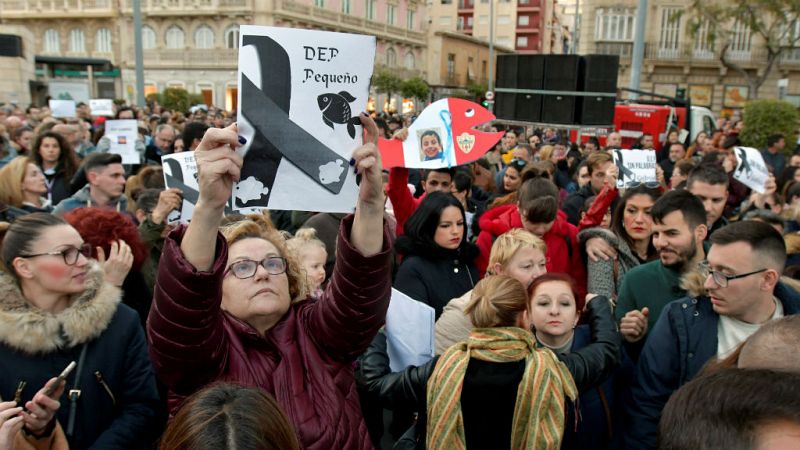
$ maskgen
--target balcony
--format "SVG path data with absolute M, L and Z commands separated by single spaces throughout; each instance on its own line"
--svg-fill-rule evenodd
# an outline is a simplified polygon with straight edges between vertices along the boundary
M 202 15 L 231 12 L 253 12 L 253 0 L 141 0 L 141 11 L 151 16 L 194 15 Z M 132 14 L 132 10 L 133 0 L 120 0 L 127 14 Z
M 334 11 L 329 9 L 319 8 L 289 0 L 277 0 L 275 4 L 274 16 L 288 20 L 301 23 L 308 23 L 325 27 L 330 27 L 340 31 L 371 34 L 384 39 L 396 41 L 400 40 L 413 45 L 425 45 L 426 41 L 425 33 L 414 31 L 359 17 Z M 231 1 L 246 1 L 244 0 L 227 0 Z
M 466 78 L 463 74 L 450 72 L 452 73 L 446 73 L 443 77 L 443 84 L 447 86 L 466 86 Z
M 517 0 L 517 12 L 539 11 L 541 8 L 541 0 Z
M 465 10 L 473 10 L 474 8 L 474 1 L 472 0 L 459 0 L 458 5 L 459 12 L 460 11 Z
M 163 49 L 159 50 L 145 50 L 143 56 L 145 66 L 149 69 L 156 68 L 175 68 L 179 69 L 184 68 L 190 69 L 209 68 L 223 68 L 235 70 L 238 63 L 238 51 L 234 49 Z M 133 61 L 134 49 L 129 46 L 127 54 L 130 55 L 129 61 Z
M 116 2 L 112 0 L 0 0 L 0 16 L 4 19 L 57 18 L 83 18 L 112 17 L 116 15 Z
M 633 43 L 631 42 L 596 42 L 593 53 L 597 54 L 618 55 L 622 59 L 630 59 L 632 55 Z

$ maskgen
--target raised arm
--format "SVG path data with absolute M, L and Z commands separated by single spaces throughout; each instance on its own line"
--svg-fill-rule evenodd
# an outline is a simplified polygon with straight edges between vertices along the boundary
M 354 151 L 351 162 L 354 166 L 357 174 L 361 175 L 360 189 L 350 238 L 353 245 L 362 255 L 367 257 L 375 255 L 381 251 L 383 244 L 384 197 L 382 177 L 382 166 L 377 145 L 379 132 L 376 123 L 367 115 L 362 113 L 359 118 L 366 131 L 363 145 Z

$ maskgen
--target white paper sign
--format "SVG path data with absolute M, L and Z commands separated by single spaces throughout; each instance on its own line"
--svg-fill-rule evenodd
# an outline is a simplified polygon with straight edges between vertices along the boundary
M 139 154 L 136 150 L 136 140 L 138 136 L 138 125 L 136 120 L 131 119 L 129 120 L 107 120 L 104 125 L 105 129 L 104 137 L 108 138 L 110 142 L 109 152 L 122 155 L 123 164 L 141 164 L 141 158 Z
M 179 221 L 182 223 L 188 223 L 192 216 L 195 203 L 196 205 L 199 188 L 197 181 L 197 167 L 194 152 L 181 152 L 164 155 L 162 157 L 162 164 L 166 188 L 177 188 L 181 190 L 183 194 L 183 200 L 181 210 L 171 212 L 168 218 L 168 223 L 173 223 Z
M 114 116 L 113 101 L 110 99 L 91 99 L 89 102 L 91 113 L 94 116 L 103 116 L 112 117 Z
M 386 318 L 385 330 L 387 337 L 387 351 L 392 372 L 398 372 L 409 366 L 421 366 L 434 357 L 434 334 L 435 310 L 431 307 L 413 299 L 393 288 Z
M 657 161 L 656 155 L 654 150 L 623 150 L 615 149 L 613 153 L 614 162 L 618 169 L 617 188 L 632 187 L 644 183 L 657 183 L 656 168 Z
M 241 26 L 240 31 L 238 125 L 240 134 L 247 139 L 247 144 L 238 150 L 245 157 L 240 180 L 233 192 L 234 209 L 244 213 L 258 211 L 264 208 L 329 212 L 352 212 L 358 195 L 355 176 L 348 163 L 354 149 L 362 144 L 362 128 L 357 115 L 366 108 L 370 80 L 374 64 L 376 38 L 372 36 L 273 27 Z
M 49 99 L 49 107 L 51 111 L 53 117 L 60 118 L 69 118 L 76 117 L 76 102 L 73 100 L 59 100 Z
M 734 172 L 733 177 L 751 189 L 762 194 L 765 192 L 765 186 L 769 176 L 769 172 L 761 154 L 757 149 L 746 147 L 735 147 L 734 150 L 736 156 L 737 162 L 736 170 Z

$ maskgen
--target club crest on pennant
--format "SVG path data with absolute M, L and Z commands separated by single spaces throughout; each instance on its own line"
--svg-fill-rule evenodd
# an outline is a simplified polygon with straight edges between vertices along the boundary
M 475 136 L 465 132 L 455 138 L 459 147 L 465 154 L 469 154 L 473 148 L 475 143 Z

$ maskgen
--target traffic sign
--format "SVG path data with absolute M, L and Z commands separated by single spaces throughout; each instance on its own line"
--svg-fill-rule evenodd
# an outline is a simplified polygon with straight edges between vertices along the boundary
M 486 100 L 493 100 L 495 96 L 493 91 L 487 91 L 485 95 Z

